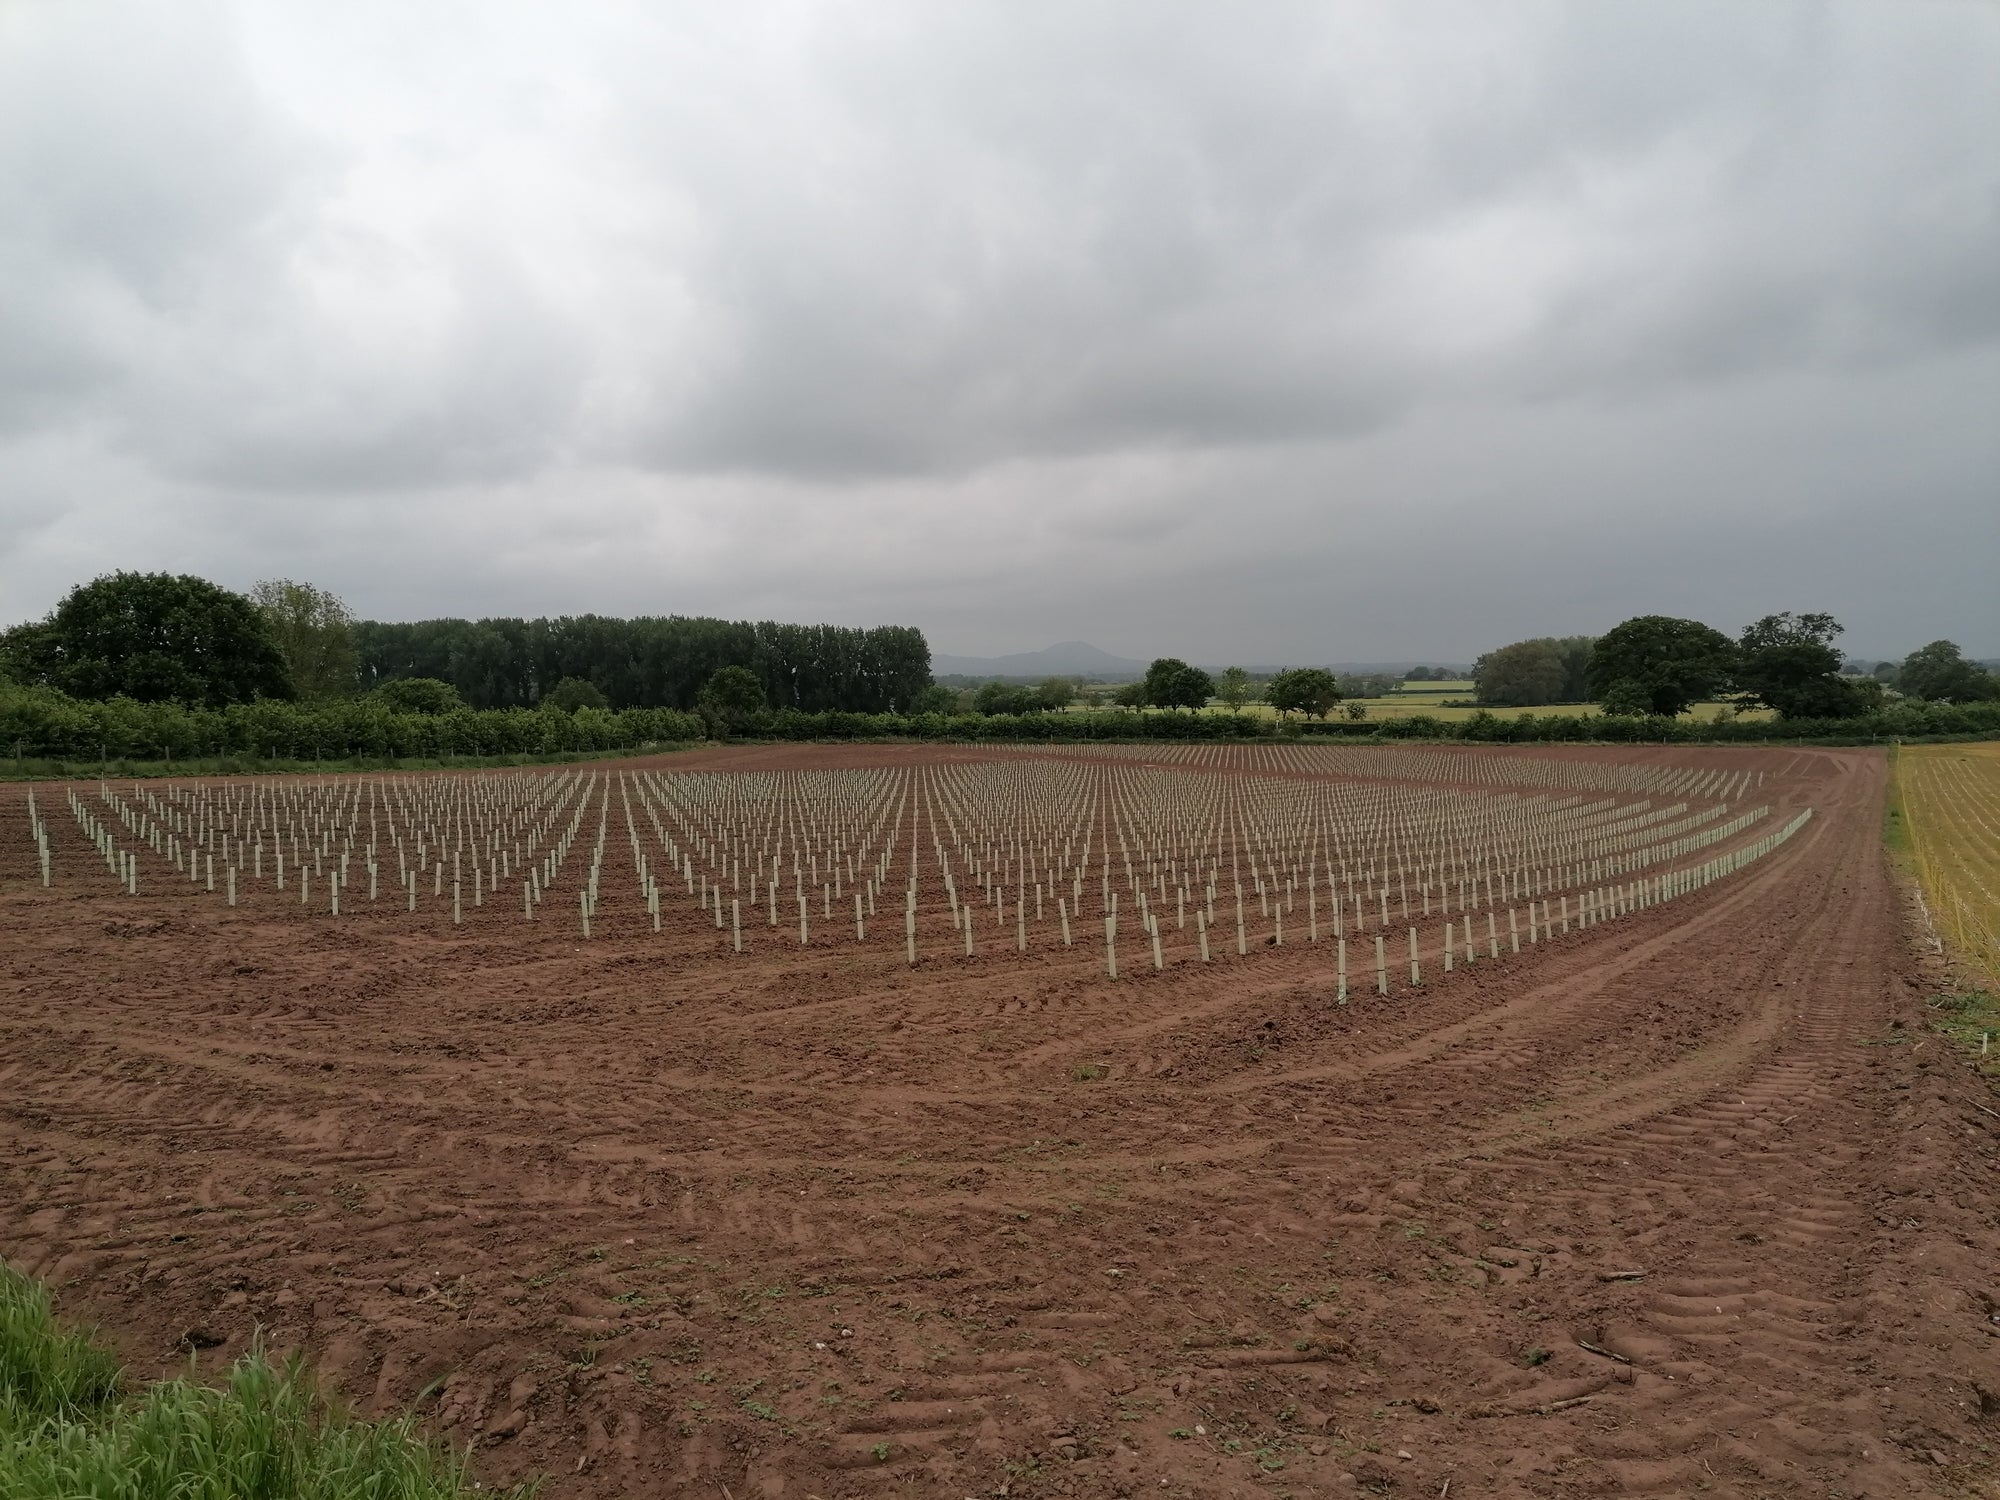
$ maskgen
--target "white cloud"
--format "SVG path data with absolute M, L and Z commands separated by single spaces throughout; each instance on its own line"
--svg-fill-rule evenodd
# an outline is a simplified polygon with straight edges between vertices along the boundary
M 1469 3 L 1441 7 L 857 4 L 753 7 L 68 4 L 0 10 L 0 618 L 39 614 L 71 583 L 114 565 L 314 577 L 373 614 L 679 611 L 926 625 L 940 649 L 997 652 L 1082 635 L 1122 652 L 1259 659 L 1469 654 L 1519 633 L 1601 628 L 1636 601 L 1729 625 L 1773 607 L 1832 608 L 1861 649 L 1901 650 L 1942 633 L 2000 649 L 1973 558 L 1991 558 L 2000 245 L 2000 13 L 1975 6 Z

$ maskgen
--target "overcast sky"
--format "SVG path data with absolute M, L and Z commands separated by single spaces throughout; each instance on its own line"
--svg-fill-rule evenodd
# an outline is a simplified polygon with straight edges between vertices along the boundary
M 1003 0 L 573 4 L 12 0 L 0 5 L 0 623 L 42 615 L 75 583 L 116 567 L 194 571 L 235 587 L 280 574 L 330 586 L 364 616 L 672 612 L 924 627 L 937 651 L 989 655 L 1080 637 L 1122 655 L 1267 662 L 1469 656 L 1526 634 L 1596 632 L 1633 613 L 1689 614 L 1729 631 L 1772 609 L 1830 609 L 1856 651 L 1898 655 L 1941 635 L 2000 654 L 2000 7 L 1977 0 L 1259 4 Z

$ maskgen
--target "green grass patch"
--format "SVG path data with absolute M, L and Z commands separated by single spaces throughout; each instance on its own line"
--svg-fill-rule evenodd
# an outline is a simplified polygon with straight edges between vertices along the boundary
M 62 1330 L 57 1324 L 46 1288 L 0 1263 L 0 1437 L 41 1423 L 82 1420 L 98 1415 L 116 1399 L 122 1375 L 116 1360 L 82 1332 Z
M 83 1333 L 59 1325 L 43 1285 L 0 1262 L 0 1500 L 382 1500 L 457 1500 L 472 1493 L 463 1455 L 423 1439 L 412 1416 L 384 1423 L 359 1420 L 323 1399 L 297 1361 L 277 1365 L 257 1351 L 236 1362 L 219 1387 L 180 1377 L 128 1392 L 115 1359 Z M 526 1498 L 534 1489 L 528 1486 L 489 1493 Z
M 1893 743 L 1887 749 L 1890 772 L 1884 814 L 1884 841 L 1892 854 L 1907 864 L 1913 860 L 1914 854 L 1905 802 L 1903 780 L 1900 767 L 1900 745 Z
M 2000 995 L 1975 989 L 1933 997 L 1928 1003 L 1933 1025 L 1938 1032 L 1967 1053 L 1975 1069 L 1990 1082 L 2000 1085 Z

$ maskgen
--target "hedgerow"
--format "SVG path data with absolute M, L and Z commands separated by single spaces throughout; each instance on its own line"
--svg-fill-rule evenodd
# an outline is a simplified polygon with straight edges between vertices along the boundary
M 669 709 L 579 710 L 538 709 L 462 710 L 436 715 L 397 712 L 368 698 L 317 705 L 265 700 L 210 710 L 117 697 L 99 701 L 75 699 L 48 687 L 0 686 L 0 754 L 70 760 L 114 760 L 234 756 L 278 760 L 526 755 L 633 749 L 652 744 L 703 739 L 706 732 L 698 716 Z
M 127 699 L 77 700 L 51 688 L 0 685 L 0 756 L 80 762 L 234 757 L 256 761 L 396 760 L 600 753 L 703 740 L 709 733 L 701 717 L 671 709 L 464 709 L 437 715 L 398 712 L 370 698 L 315 705 L 262 701 L 209 710 Z M 1942 704 L 1904 702 L 1863 718 L 1704 721 L 1597 715 L 1475 715 L 1450 721 L 1424 715 L 1375 721 L 1273 719 L 1240 714 L 1106 712 L 918 715 L 768 710 L 744 715 L 735 730 L 742 739 L 785 741 L 892 740 L 1022 742 L 1253 740 L 1305 735 L 1350 740 L 1421 740 L 1490 743 L 1586 742 L 1696 744 L 1811 740 L 1845 742 L 2000 734 L 2000 703 Z

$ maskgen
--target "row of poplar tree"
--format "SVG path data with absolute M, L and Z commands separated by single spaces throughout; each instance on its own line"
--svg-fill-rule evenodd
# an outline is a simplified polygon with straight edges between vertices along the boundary
M 445 619 L 400 624 L 356 620 L 338 598 L 309 584 L 286 580 L 261 581 L 246 597 L 194 576 L 120 572 L 77 587 L 47 618 L 0 633 L 0 674 L 85 699 L 125 698 L 211 708 L 258 699 L 342 700 L 417 679 L 445 683 L 472 709 L 534 708 L 554 699 L 566 707 L 694 709 L 721 668 L 745 669 L 772 710 L 906 712 L 931 683 L 929 647 L 920 629 L 900 625 L 866 629 L 677 616 Z

